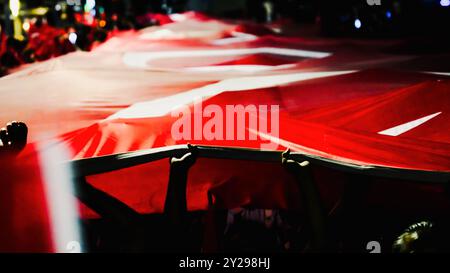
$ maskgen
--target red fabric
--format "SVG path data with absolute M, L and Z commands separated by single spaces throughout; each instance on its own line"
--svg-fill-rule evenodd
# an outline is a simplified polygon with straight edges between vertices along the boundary
M 236 26 L 235 31 L 245 33 L 247 33 L 260 36 L 273 34 L 273 31 L 265 26 L 251 23 L 243 23 Z
M 7 38 L 4 32 L 5 31 L 0 31 L 0 56 L 3 55 L 3 54 L 6 50 L 6 40 Z
M 291 145 L 283 144 L 278 149 L 283 150 L 288 147 L 295 151 L 304 152 L 358 164 L 388 166 L 400 168 L 448 171 L 450 165 L 447 133 L 443 132 L 441 142 L 432 141 L 438 134 L 427 135 L 433 139 L 416 139 L 408 137 L 412 132 L 400 137 L 381 136 L 377 132 L 399 123 L 437 111 L 445 111 L 449 104 L 445 93 L 449 85 L 447 81 L 435 82 L 431 81 L 415 84 L 434 76 L 406 73 L 391 72 L 382 83 L 370 80 L 379 78 L 380 71 L 376 70 L 331 78 L 314 80 L 276 88 L 238 92 L 223 93 L 203 102 L 203 107 L 212 104 L 221 105 L 224 110 L 226 104 L 257 104 L 277 103 L 284 109 L 280 119 L 280 138 Z M 199 161 L 191 171 L 188 190 L 189 209 L 194 210 L 207 208 L 207 191 L 211 190 L 221 197 L 221 202 L 225 208 L 248 204 L 265 207 L 299 208 L 298 190 L 280 165 L 262 163 L 204 159 Z M 72 146 L 77 157 L 82 158 L 184 143 L 226 146 L 259 148 L 262 141 L 175 141 L 171 138 L 170 129 L 176 118 L 168 117 L 104 121 L 91 127 L 65 135 L 66 142 Z M 113 194 L 140 212 L 162 212 L 168 177 L 168 161 L 143 166 L 88 178 L 95 185 Z M 436 117 L 436 122 L 415 130 L 419 132 L 423 129 L 424 135 L 431 130 L 429 126 L 439 125 L 446 116 Z M 392 92 L 396 85 L 408 83 L 412 86 Z M 128 183 L 131 173 L 136 184 Z M 146 188 L 148 192 L 136 192 L 138 188 Z M 330 192 L 333 187 L 327 184 L 325 192 Z M 159 176 L 149 178 L 147 173 L 153 173 Z M 331 84 L 336 88 L 328 89 L 324 87 Z M 300 89 L 305 92 L 298 93 L 292 91 Z M 153 186 L 144 186 L 149 182 Z M 240 168 L 245 165 L 245 172 Z M 325 199 L 330 202 L 335 199 Z
M 202 22 L 210 21 L 211 20 L 215 20 L 215 19 L 203 13 L 194 11 L 190 11 L 183 13 L 184 17 L 188 19 L 194 20 Z
M 272 56 L 269 54 L 255 54 L 255 55 L 243 57 L 243 58 L 233 60 L 217 64 L 218 65 L 269 65 L 273 66 L 278 65 L 290 64 L 299 62 L 301 60 L 294 58 L 288 58 L 276 57 Z
M 275 104 L 280 105 L 282 112 L 280 118 L 280 149 L 285 149 L 288 143 L 292 143 L 291 148 L 318 155 L 366 165 L 374 165 L 412 169 L 448 171 L 450 164 L 448 154 L 448 126 L 441 126 L 449 116 L 445 112 L 449 104 L 447 93 L 450 83 L 446 81 L 435 82 L 431 81 L 392 91 L 392 86 L 404 81 L 418 82 L 421 77 L 431 77 L 411 74 L 396 74 L 396 82 L 365 84 L 358 89 L 358 78 L 376 78 L 379 71 L 369 71 L 352 75 L 340 76 L 333 78 L 307 81 L 297 84 L 258 90 L 224 93 L 216 96 L 202 103 L 203 109 L 211 104 L 219 105 L 225 113 L 227 105 L 262 105 Z M 176 141 L 171 138 L 171 125 L 179 118 L 168 116 L 158 118 L 144 118 L 109 120 L 66 135 L 67 143 L 71 144 L 77 157 L 91 157 L 135 150 L 153 148 L 190 142 L 199 144 L 259 148 L 265 140 L 225 141 Z M 443 112 L 431 121 L 398 137 L 379 135 L 381 131 L 437 112 Z M 335 82 L 333 91 L 325 87 Z M 204 125 L 210 118 L 203 118 Z M 304 90 L 300 94 L 292 90 Z
M 169 16 L 161 14 L 151 14 L 151 18 L 155 21 L 162 25 L 168 24 L 174 22 L 170 18 Z
M 31 25 L 29 31 L 28 30 L 29 42 L 28 47 L 34 50 L 37 60 L 45 60 L 50 58 L 54 56 L 60 56 L 57 51 L 58 47 L 55 43 L 55 39 L 56 39 L 60 36 L 65 34 L 64 30 L 55 28 L 45 23 L 38 27 L 34 24 Z
M 54 251 L 46 196 L 40 170 L 40 163 L 35 152 L 31 151 L 35 148 L 30 144 L 25 152 L 34 154 L 33 156 L 22 158 L 18 161 L 10 160 L 12 158 L 0 157 L 0 167 L 2 174 L 0 196 L 1 203 L 0 208 L 0 252 L 50 252 Z
M 118 33 L 91 53 L 78 52 L 28 67 L 0 80 L 0 115 L 2 124 L 12 120 L 23 120 L 30 128 L 30 147 L 17 159 L 29 158 L 25 164 L 20 161 L 4 162 L 0 168 L 10 173 L 0 199 L 9 201 L 7 205 L 2 205 L 1 234 L 9 234 L 3 230 L 17 232 L 10 238 L 23 238 L 16 247 L 11 239 L 3 250 L 49 250 L 51 244 L 45 202 L 39 171 L 38 152 L 31 148 L 44 139 L 57 139 L 72 150 L 73 158 L 85 158 L 186 143 L 236 147 L 259 148 L 268 140 L 173 140 L 171 128 L 176 119 L 167 113 L 157 116 L 119 117 L 110 116 L 143 102 L 149 102 L 201 88 L 212 88 L 236 79 L 238 84 L 255 84 L 236 90 L 221 90 L 203 101 L 203 108 L 214 103 L 225 110 L 226 105 L 280 105 L 280 134 L 274 139 L 279 143 L 278 150 L 290 149 L 354 164 L 450 172 L 450 115 L 449 76 L 427 73 L 423 71 L 444 72 L 433 56 L 406 56 L 387 53 L 395 42 L 375 41 L 328 40 L 274 36 L 262 27 L 224 23 L 194 13 L 186 15 L 187 20 L 137 32 Z M 251 204 L 258 207 L 300 208 L 299 188 L 280 164 L 212 159 L 199 159 L 189 173 L 188 206 L 190 210 L 205 209 L 207 205 L 207 190 L 214 192 L 218 203 L 225 208 Z M 162 212 L 167 187 L 169 166 L 168 159 L 120 170 L 88 177 L 90 183 L 116 197 L 141 213 Z M 380 181 L 367 198 L 369 203 L 400 209 L 434 210 L 448 208 L 442 192 L 430 186 L 391 186 L 391 181 Z M 313 171 L 328 209 L 339 199 L 345 174 L 315 167 Z M 223 50 L 250 49 L 276 48 L 331 53 L 321 58 L 304 56 L 276 55 L 258 51 L 247 54 L 222 54 Z M 295 80 L 260 88 L 259 84 L 274 76 L 338 71 L 347 71 L 340 75 L 319 77 L 307 80 Z M 434 114 L 438 115 L 398 136 L 383 135 L 379 132 Z M 214 44 L 217 39 L 231 38 L 233 29 L 258 34 L 257 39 L 226 44 Z M 142 35 L 159 31 L 175 35 L 176 39 L 144 39 Z M 151 53 L 153 57 L 172 50 L 174 55 L 141 61 L 144 55 L 132 55 L 138 53 Z M 16 200 L 26 200 L 22 205 L 37 208 L 32 211 L 17 211 Z M 34 240 L 22 234 L 29 226 L 32 234 L 45 234 Z M 97 217 L 90 209 L 82 207 L 83 217 Z M 426 205 L 413 202 L 420 196 L 427 196 Z M 243 67 L 256 66 L 265 70 L 232 70 Z M 151 112 L 168 102 L 146 109 Z M 449 55 L 442 55 L 441 60 L 449 60 Z M 188 70 L 206 67 L 212 70 Z M 229 71 L 214 70 L 230 67 Z M 203 55 L 212 51 L 220 54 Z M 25 165 L 17 170 L 18 163 Z M 195 104 L 188 102 L 192 110 Z

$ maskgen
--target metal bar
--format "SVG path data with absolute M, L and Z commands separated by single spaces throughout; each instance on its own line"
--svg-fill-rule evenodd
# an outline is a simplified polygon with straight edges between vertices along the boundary
M 165 241 L 170 250 L 187 250 L 189 234 L 187 230 L 188 215 L 187 202 L 187 186 L 189 169 L 195 164 L 196 156 L 197 152 L 195 148 L 191 148 L 191 150 L 183 156 L 179 158 L 171 157 L 169 179 L 163 214 L 165 218 L 167 226 L 166 227 L 169 235 Z
M 188 212 L 187 205 L 187 188 L 188 174 L 190 167 L 195 164 L 196 156 L 197 152 L 193 150 L 187 153 L 179 158 L 171 157 L 169 179 L 167 191 L 164 208 L 164 213 L 174 225 L 180 225 L 183 223 L 183 219 Z
M 115 221 L 123 227 L 128 227 L 138 222 L 139 217 L 139 213 L 134 210 L 125 204 L 121 201 L 105 192 L 102 191 L 89 184 L 84 177 L 77 179 L 75 195 L 80 201 L 100 215 L 105 218 L 110 219 Z
M 316 252 L 326 251 L 327 245 L 327 232 L 326 215 L 320 195 L 311 170 L 309 161 L 300 161 L 292 160 L 289 150 L 283 154 L 282 164 L 295 178 L 300 187 L 301 199 L 306 212 L 308 226 L 311 233 L 311 242 L 309 251 Z
M 85 159 L 73 160 L 69 162 L 77 176 L 86 176 L 118 170 L 159 160 L 172 157 L 180 157 L 189 151 L 187 144 L 160 148 L 124 153 L 119 154 Z M 386 178 L 398 179 L 418 182 L 441 183 L 448 183 L 450 180 L 450 172 L 416 170 L 366 165 L 358 165 L 321 157 L 299 153 L 292 152 L 290 156 L 297 161 L 304 160 L 308 160 L 314 165 L 321 166 L 344 172 Z M 212 158 L 236 160 L 258 161 L 269 162 L 279 162 L 282 151 L 265 151 L 257 149 L 236 148 L 208 146 L 196 146 L 198 150 L 198 158 Z

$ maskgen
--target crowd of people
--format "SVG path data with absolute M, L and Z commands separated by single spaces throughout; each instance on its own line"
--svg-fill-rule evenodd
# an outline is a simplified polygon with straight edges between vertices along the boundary
M 105 41 L 115 32 L 119 31 L 145 27 L 157 23 L 157 22 L 147 20 L 144 22 L 122 18 L 116 15 L 112 15 L 111 18 L 100 19 L 96 19 L 88 23 L 79 18 L 72 23 L 63 27 L 52 24 L 45 16 L 27 19 L 27 30 L 23 30 L 23 35 L 20 39 L 12 35 L 7 35 L 0 26 L 0 76 L 4 76 L 10 71 L 20 65 L 43 61 L 69 53 L 78 50 L 89 51 Z
M 46 14 L 33 16 L 26 18 L 21 18 L 23 25 L 21 35 L 14 35 L 10 29 L 8 34 L 6 21 L 0 21 L 0 77 L 5 75 L 13 69 L 21 65 L 45 60 L 56 57 L 78 50 L 89 51 L 107 39 L 116 31 L 138 29 L 154 25 L 164 24 L 172 22 L 168 14 L 175 12 L 181 12 L 187 7 L 192 7 L 194 11 L 213 11 L 201 9 L 206 2 L 183 1 L 163 1 L 141 6 L 125 6 L 118 8 L 109 7 L 108 12 L 102 7 L 96 9 L 96 14 L 82 11 L 75 12 L 73 8 L 65 10 L 64 16 L 52 6 Z M 275 19 L 275 7 L 272 1 L 248 1 L 246 16 L 250 19 L 266 22 L 270 18 Z M 212 1 L 208 1 L 207 7 L 211 6 Z
M 40 61 L 66 54 L 75 50 L 75 45 L 69 41 L 68 33 L 66 30 L 56 28 L 47 24 L 45 20 L 40 18 L 33 21 L 28 31 L 25 39 L 18 39 L 12 36 L 8 36 L 2 33 L 1 49 L 0 54 L 0 63 L 2 68 L 2 72 L 6 73 L 8 69 L 14 68 L 23 64 L 32 63 L 36 61 Z

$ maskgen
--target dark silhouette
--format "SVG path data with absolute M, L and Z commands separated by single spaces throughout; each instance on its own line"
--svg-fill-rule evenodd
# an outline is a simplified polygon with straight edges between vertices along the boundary
M 17 155 L 21 151 L 22 151 L 25 146 L 27 142 L 28 129 L 24 122 L 20 122 L 14 121 L 7 124 L 4 128 L 0 129 L 0 139 L 2 143 L 0 147 L 0 155 Z

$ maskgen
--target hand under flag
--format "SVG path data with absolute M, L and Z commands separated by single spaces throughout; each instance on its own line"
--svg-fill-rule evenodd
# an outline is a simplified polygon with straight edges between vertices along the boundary
M 25 123 L 21 122 L 13 121 L 8 123 L 7 123 L 6 127 L 0 129 L 0 139 L 1 143 L 0 148 L 0 155 L 11 155 L 15 156 L 26 146 L 27 142 L 28 129 Z

